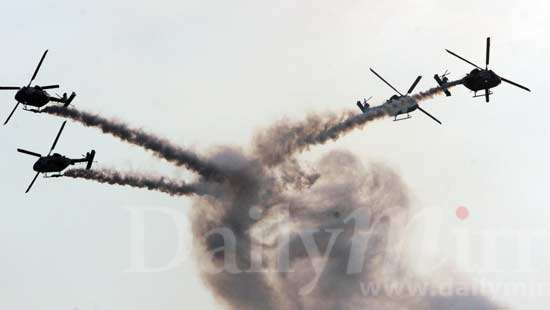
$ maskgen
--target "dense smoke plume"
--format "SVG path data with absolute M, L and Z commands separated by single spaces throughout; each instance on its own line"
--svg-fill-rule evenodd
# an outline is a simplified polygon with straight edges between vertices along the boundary
M 114 170 L 106 169 L 97 169 L 93 170 L 79 169 L 70 169 L 62 174 L 66 177 L 76 178 L 96 181 L 96 182 L 114 185 L 128 186 L 166 193 L 172 196 L 181 196 L 202 195 L 206 193 L 204 187 L 199 184 L 186 184 L 180 181 L 176 181 L 161 177 L 156 178 L 151 176 L 132 173 L 122 173 Z
M 231 170 L 231 175 L 238 175 L 215 199 L 208 197 L 196 199 L 192 212 L 192 225 L 196 254 L 204 280 L 218 299 L 230 309 L 246 310 L 251 309 L 311 309 L 444 310 L 473 309 L 494 310 L 498 307 L 482 296 L 455 296 L 400 294 L 390 294 L 383 290 L 376 294 L 370 294 L 365 288 L 389 283 L 413 286 L 428 283 L 437 287 L 436 283 L 417 278 L 408 268 L 407 262 L 393 252 L 403 237 L 400 229 L 407 221 L 410 212 L 409 195 L 399 176 L 391 169 L 381 164 L 373 164 L 366 169 L 351 153 L 338 151 L 327 154 L 314 166 L 319 176 L 310 186 L 298 191 L 287 190 L 272 169 L 234 149 L 224 149 L 211 158 L 223 169 Z
M 219 180 L 223 178 L 221 172 L 211 163 L 205 161 L 192 151 L 184 149 L 171 143 L 170 141 L 163 139 L 139 129 L 134 129 L 121 122 L 103 117 L 95 114 L 82 111 L 71 108 L 67 108 L 59 106 L 49 106 L 42 110 L 42 112 L 63 117 L 69 118 L 86 126 L 99 128 L 103 132 L 115 136 L 123 141 L 143 148 L 152 152 L 158 157 L 166 160 L 179 166 L 185 167 L 197 173 L 207 179 L 212 179 Z

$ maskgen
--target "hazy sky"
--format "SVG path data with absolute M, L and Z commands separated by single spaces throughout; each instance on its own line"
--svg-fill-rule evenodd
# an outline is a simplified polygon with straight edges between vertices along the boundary
M 411 120 L 395 123 L 385 119 L 301 157 L 308 162 L 333 149 L 349 149 L 366 163 L 379 160 L 398 170 L 409 187 L 417 207 L 435 210 L 449 232 L 458 229 L 477 231 L 507 227 L 533 231 L 547 228 L 550 212 L 547 204 L 548 148 L 550 104 L 546 101 L 549 46 L 548 38 L 550 3 L 541 0 L 465 1 L 240 1 L 28 1 L 5 2 L 0 13 L 4 44 L 0 59 L 0 85 L 26 84 L 44 49 L 51 49 L 36 82 L 45 84 L 60 83 L 63 90 L 77 92 L 74 106 L 123 120 L 205 153 L 217 145 L 239 145 L 246 149 L 254 133 L 283 117 L 300 119 L 310 112 L 339 111 L 352 107 L 357 99 L 374 95 L 373 103 L 381 103 L 393 93 L 367 70 L 372 66 L 399 89 L 406 90 L 419 73 L 424 76 L 417 89 L 434 87 L 433 74 L 449 69 L 457 79 L 472 68 L 444 52 L 445 47 L 483 64 L 485 36 L 493 37 L 491 67 L 501 75 L 532 88 L 532 94 L 505 84 L 495 89 L 490 105 L 459 86 L 450 98 L 439 97 L 425 103 L 425 108 L 444 122 L 442 127 L 417 112 Z M 0 129 L 2 177 L 0 227 L 0 307 L 7 309 L 219 309 L 196 274 L 188 237 L 184 237 L 186 244 L 185 261 L 169 271 L 152 273 L 126 272 L 130 265 L 131 219 L 129 209 L 148 207 L 168 208 L 182 213 L 183 232 L 189 228 L 184 214 L 192 206 L 186 198 L 175 199 L 162 194 L 63 179 L 39 180 L 30 196 L 23 193 L 33 176 L 33 159 L 14 152 L 18 146 L 45 153 L 63 120 L 18 111 L 10 125 Z M 188 179 L 192 176 L 97 131 L 69 122 L 57 150 L 74 157 L 96 148 L 98 166 L 153 172 Z M 174 255 L 178 233 L 170 218 L 159 214 L 147 216 L 146 249 L 148 265 L 162 265 Z M 533 254 L 538 269 L 527 273 L 516 273 L 513 262 L 502 261 L 502 272 L 486 275 L 466 273 L 466 277 L 539 283 L 550 277 L 550 232 L 537 241 Z M 543 297 L 493 296 L 519 309 L 540 309 L 550 302 L 550 290 Z M 7 116 L 14 105 L 13 92 L 0 93 L 3 102 L 2 117 Z M 470 208 L 470 220 L 462 222 L 453 217 L 455 208 L 461 204 Z M 505 243 L 497 249 L 504 258 L 518 249 Z

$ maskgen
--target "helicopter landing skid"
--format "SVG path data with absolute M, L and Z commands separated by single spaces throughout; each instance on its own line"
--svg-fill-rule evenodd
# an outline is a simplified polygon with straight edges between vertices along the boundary
M 394 121 L 402 121 L 408 119 L 412 118 L 411 117 L 408 113 L 406 117 L 398 118 L 398 116 L 395 116 Z
M 36 113 L 41 113 L 41 110 L 37 109 L 31 109 L 24 107 L 23 110 L 26 111 Z
M 65 176 L 61 174 L 56 174 L 54 175 L 45 175 L 44 178 L 59 178 Z

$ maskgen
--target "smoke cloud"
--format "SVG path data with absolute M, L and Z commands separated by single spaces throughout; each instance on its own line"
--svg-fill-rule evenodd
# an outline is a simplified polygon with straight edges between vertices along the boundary
M 394 252 L 403 237 L 401 229 L 407 221 L 411 210 L 408 191 L 398 175 L 389 167 L 377 163 L 365 168 L 355 156 L 347 152 L 337 151 L 326 154 L 314 167 L 319 177 L 311 184 L 298 190 L 289 190 L 273 170 L 237 150 L 228 148 L 213 155 L 212 159 L 221 167 L 232 170 L 231 174 L 238 177 L 232 180 L 216 199 L 198 198 L 192 211 L 192 226 L 195 252 L 203 278 L 217 298 L 230 309 L 306 309 L 362 309 L 453 310 L 459 305 L 465 309 L 499 309 L 496 305 L 483 296 L 459 296 L 392 294 L 384 291 L 374 294 L 368 292 L 367 288 L 393 283 L 411 286 L 427 283 L 409 271 L 407 262 Z
M 95 170 L 75 169 L 70 169 L 62 174 L 66 177 L 90 180 L 106 184 L 115 185 L 128 186 L 166 193 L 172 196 L 180 196 L 203 195 L 206 193 L 204 187 L 199 184 L 185 184 L 184 182 L 176 181 L 161 177 L 155 178 L 150 176 L 130 173 L 122 173 L 114 170 L 106 169 Z
M 169 141 L 165 139 L 157 137 L 140 129 L 133 129 L 124 123 L 114 120 L 108 119 L 98 115 L 74 109 L 57 106 L 48 106 L 41 111 L 44 113 L 69 118 L 86 126 L 99 128 L 104 133 L 109 134 L 114 136 L 125 142 L 141 147 L 152 152 L 156 156 L 179 166 L 185 167 L 197 173 L 207 179 L 220 180 L 224 178 L 220 170 L 211 163 L 205 161 L 193 152 L 174 145 Z

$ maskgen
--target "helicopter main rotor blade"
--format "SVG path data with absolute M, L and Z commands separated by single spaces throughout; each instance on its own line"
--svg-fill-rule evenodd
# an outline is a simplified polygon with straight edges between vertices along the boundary
M 530 89 L 526 87 L 514 82 L 507 79 L 501 77 L 501 80 L 505 82 L 520 88 L 530 92 Z
M 28 86 L 32 85 L 31 84 L 34 80 L 35 79 L 38 72 L 48 52 L 48 50 L 46 50 L 42 56 L 39 63 L 38 64 L 30 81 L 29 82 Z
M 447 49 L 446 50 L 447 52 L 452 55 L 462 60 L 479 69 L 481 69 L 480 67 L 473 63 L 460 56 L 453 52 Z
M 421 80 L 422 76 L 418 76 L 411 86 L 407 93 L 407 94 L 411 94 L 419 82 Z
M 18 90 L 22 87 L 10 86 L 0 86 L 0 90 Z
M 491 38 L 488 37 L 487 40 L 487 51 L 485 57 L 485 69 L 486 71 L 488 67 L 489 69 L 489 55 L 491 52 Z
M 383 78 L 375 71 L 371 68 L 370 67 L 370 71 L 373 73 L 386 84 L 391 88 L 397 93 L 401 96 L 403 96 L 403 94 L 402 94 L 395 88 Z
M 28 193 L 34 184 L 36 180 L 40 174 L 40 172 L 38 172 L 35 176 L 25 192 L 26 193 Z
M 490 93 L 489 89 L 485 89 L 485 98 L 487 103 L 490 102 Z
M 425 114 L 429 117 L 433 119 L 435 121 L 440 124 L 442 124 L 439 120 L 420 107 L 419 106 L 417 107 L 418 109 L 419 110 Z
M 41 158 L 42 156 L 43 155 L 33 152 L 22 149 L 17 149 L 18 152 L 33 156 Z
M 39 88 L 44 89 L 52 89 L 59 88 L 59 85 L 48 85 L 46 86 L 42 86 Z
M 48 154 L 48 156 L 52 153 L 56 146 L 56 145 L 67 122 L 68 121 L 64 121 L 58 133 L 50 150 Z
M 20 102 L 17 102 L 17 103 L 12 111 L 9 115 L 5 122 L 4 121 L 4 126 L 7 125 L 7 124 L 17 109 L 20 104 Z

